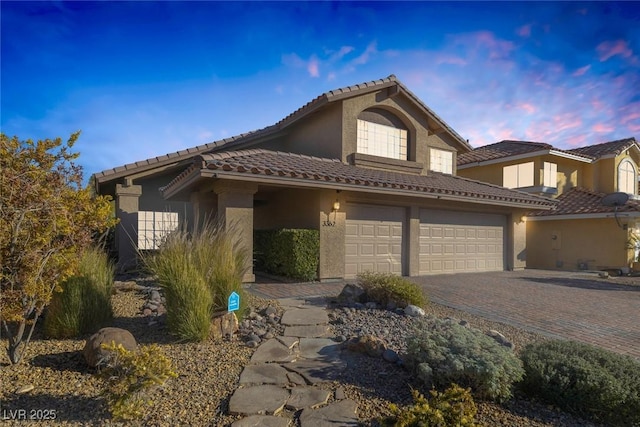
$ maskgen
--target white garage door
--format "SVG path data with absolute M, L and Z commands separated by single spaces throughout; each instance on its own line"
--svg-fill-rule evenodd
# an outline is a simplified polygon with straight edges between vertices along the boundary
M 504 246 L 506 219 L 504 215 L 432 210 L 424 210 L 420 212 L 420 275 L 447 273 L 493 271 L 502 271 L 504 267 Z
M 400 208 L 366 205 L 347 205 L 346 216 L 345 277 L 352 278 L 363 271 L 382 272 L 389 272 L 400 275 L 402 274 L 403 225 L 405 220 L 405 210 Z

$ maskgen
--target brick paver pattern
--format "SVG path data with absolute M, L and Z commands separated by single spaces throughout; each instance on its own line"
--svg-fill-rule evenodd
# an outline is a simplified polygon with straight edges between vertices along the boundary
M 424 289 L 432 301 L 486 318 L 490 320 L 508 324 L 555 338 L 571 339 L 599 346 L 640 359 L 640 287 L 617 283 L 616 278 L 601 279 L 593 273 L 534 270 L 523 271 L 456 274 L 415 277 L 409 278 Z M 260 283 L 251 285 L 250 290 L 259 296 L 267 298 L 288 298 L 337 295 L 346 282 L 327 283 Z
M 537 332 L 550 337 L 577 340 L 602 347 L 640 359 L 640 286 L 617 283 L 615 278 L 601 279 L 594 273 L 548 271 L 538 270 L 525 270 L 521 271 L 427 276 L 410 278 L 420 284 L 432 301 L 500 322 Z

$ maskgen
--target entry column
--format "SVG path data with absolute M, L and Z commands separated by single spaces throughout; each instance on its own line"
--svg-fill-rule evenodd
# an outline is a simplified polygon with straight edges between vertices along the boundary
M 142 194 L 142 186 L 138 185 L 133 185 L 131 179 L 125 177 L 125 184 L 116 184 L 116 206 L 117 216 L 120 220 L 116 228 L 116 245 L 118 252 L 118 261 L 117 265 L 119 270 L 123 271 L 130 267 L 136 266 L 137 258 L 138 222 L 139 198 Z
M 226 230 L 233 230 L 236 238 L 247 252 L 247 271 L 243 278 L 243 282 L 255 282 L 255 277 L 253 270 L 253 196 L 257 192 L 258 188 L 257 184 L 244 182 L 221 180 L 214 184 L 213 189 L 217 196 L 217 209 L 219 217 Z

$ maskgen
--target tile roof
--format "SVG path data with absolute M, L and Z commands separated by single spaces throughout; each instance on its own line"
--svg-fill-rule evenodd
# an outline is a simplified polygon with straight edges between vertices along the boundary
M 476 148 L 469 152 L 457 155 L 457 165 L 461 165 L 497 159 L 534 152 L 553 149 L 551 145 L 546 143 L 508 140 L 504 140 L 499 142 L 481 147 Z
M 576 148 L 575 149 L 567 150 L 568 152 L 580 155 L 585 155 L 596 159 L 603 156 L 612 155 L 616 156 L 632 146 L 637 144 L 636 140 L 632 137 L 603 143 L 599 144 Z
M 403 193 L 415 196 L 425 196 L 438 197 L 475 202 L 525 206 L 533 208 L 547 209 L 555 205 L 554 200 L 465 178 L 433 172 L 425 176 L 358 167 L 344 163 L 336 159 L 328 159 L 283 152 L 278 152 L 261 149 L 204 154 L 196 157 L 193 165 L 176 178 L 161 191 L 166 194 L 175 192 L 185 183 L 189 183 L 204 170 L 214 173 L 219 177 L 226 175 L 235 176 L 251 176 L 262 182 L 278 181 L 283 184 L 289 182 L 296 181 L 302 185 L 311 187 L 321 185 L 339 188 L 351 188 L 355 191 L 387 191 L 398 194 Z
M 586 214 L 614 213 L 616 209 L 613 207 L 602 205 L 602 198 L 607 194 L 592 191 L 588 189 L 580 187 L 574 187 L 567 192 L 562 194 L 556 199 L 558 203 L 554 210 L 544 211 L 537 211 L 529 214 L 529 216 L 537 217 L 544 216 L 573 215 Z M 630 199 L 625 205 L 617 208 L 618 212 L 635 212 L 640 211 L 640 200 Z
M 188 159 L 199 154 L 232 148 L 237 145 L 252 141 L 253 139 L 274 134 L 304 116 L 330 102 L 395 85 L 399 87 L 430 116 L 457 139 L 460 144 L 470 150 L 473 148 L 457 133 L 392 74 L 385 78 L 345 87 L 326 92 L 315 98 L 274 124 L 263 128 L 191 148 L 105 170 L 95 174 L 97 182 L 103 182 L 123 176 Z
M 457 165 L 460 166 L 505 158 L 515 156 L 525 155 L 542 151 L 553 151 L 557 153 L 562 153 L 584 157 L 587 162 L 591 157 L 578 153 L 574 153 L 569 150 L 564 150 L 558 149 L 549 144 L 540 142 L 521 141 L 511 140 L 504 140 L 500 142 L 476 148 L 470 152 L 462 153 L 457 156 Z

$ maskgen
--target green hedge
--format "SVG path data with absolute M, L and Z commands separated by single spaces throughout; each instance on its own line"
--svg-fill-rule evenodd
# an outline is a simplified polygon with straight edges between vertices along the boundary
M 520 386 L 524 392 L 577 415 L 614 426 L 640 426 L 640 363 L 629 357 L 586 344 L 570 341 L 551 340 L 526 346 L 521 356 L 525 371 L 525 377 Z
M 316 280 L 319 261 L 319 231 L 310 229 L 282 229 L 280 230 L 256 230 L 254 236 L 256 268 L 272 274 L 303 280 Z

